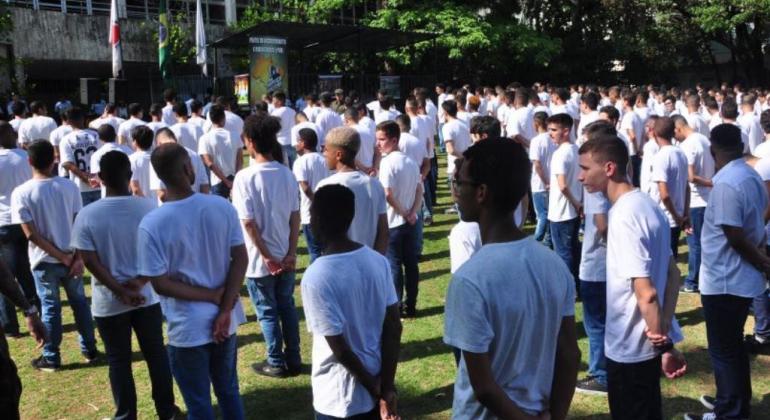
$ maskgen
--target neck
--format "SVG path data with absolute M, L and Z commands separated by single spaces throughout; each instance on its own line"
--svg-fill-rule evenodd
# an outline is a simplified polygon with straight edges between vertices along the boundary
M 189 184 L 176 185 L 172 186 L 167 184 L 167 192 L 165 198 L 166 202 L 182 200 L 189 197 L 194 194 L 193 190 Z
M 356 171 L 356 169 L 341 162 L 337 162 L 336 168 L 335 168 L 337 172 L 352 172 Z
M 47 171 L 42 171 L 35 168 L 33 168 L 33 179 L 47 179 L 51 178 L 51 174 L 52 168 L 51 166 Z
M 358 243 L 351 240 L 346 235 L 342 237 L 337 239 L 327 239 L 324 250 L 324 255 L 330 255 L 350 252 L 355 250 L 361 248 L 362 245 Z
M 606 195 L 610 202 L 614 204 L 622 195 L 634 190 L 634 187 L 625 180 L 613 180 L 611 179 L 608 184 L 607 188 Z
M 258 163 L 265 163 L 273 161 L 272 157 L 268 155 L 266 155 L 256 152 L 255 152 L 251 154 L 251 156 L 257 164 Z
M 113 188 L 108 186 L 104 186 L 106 187 L 106 191 L 105 192 L 107 197 L 131 196 L 131 193 L 128 187 L 128 183 L 117 188 Z
M 515 226 L 513 212 L 509 212 L 503 215 L 494 214 L 486 212 L 483 212 L 478 220 L 482 240 L 482 244 L 501 243 L 514 241 L 524 238 L 526 235 Z

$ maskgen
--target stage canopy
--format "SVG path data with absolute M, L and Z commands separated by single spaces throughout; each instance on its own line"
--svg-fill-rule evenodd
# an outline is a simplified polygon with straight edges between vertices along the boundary
M 215 48 L 231 48 L 248 47 L 250 36 L 270 36 L 286 38 L 288 49 L 303 52 L 344 52 L 357 53 L 383 51 L 433 39 L 438 34 L 419 32 L 407 32 L 389 29 L 349 25 L 335 25 L 273 21 L 266 21 L 213 42 L 209 46 Z

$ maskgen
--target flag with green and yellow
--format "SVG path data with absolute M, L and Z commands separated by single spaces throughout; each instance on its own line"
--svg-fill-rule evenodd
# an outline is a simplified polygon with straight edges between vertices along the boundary
M 161 74 L 164 79 L 168 77 L 168 68 L 170 55 L 170 51 L 168 39 L 168 21 L 167 4 L 166 0 L 160 0 L 159 7 L 159 26 L 158 35 L 159 51 L 158 49 L 159 67 Z

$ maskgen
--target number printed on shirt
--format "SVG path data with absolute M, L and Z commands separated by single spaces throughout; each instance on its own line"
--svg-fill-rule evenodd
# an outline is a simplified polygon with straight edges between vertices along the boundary
M 90 146 L 84 149 L 79 148 L 74 151 L 74 155 L 76 163 L 80 171 L 90 173 L 90 161 L 91 155 L 98 149 L 94 146 Z

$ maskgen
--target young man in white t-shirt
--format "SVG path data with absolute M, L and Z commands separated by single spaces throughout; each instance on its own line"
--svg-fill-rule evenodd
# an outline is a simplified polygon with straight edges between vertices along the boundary
M 651 188 L 658 187 L 651 180 L 653 168 L 654 158 L 660 148 L 655 140 L 654 129 L 655 122 L 660 117 L 656 116 L 651 116 L 644 125 L 643 124 L 645 140 L 642 150 L 642 156 L 640 168 L 639 183 L 640 191 L 652 196 Z
M 129 157 L 132 172 L 129 187 L 133 195 L 145 198 L 153 203 L 157 203 L 157 196 L 150 186 L 150 175 L 152 171 L 151 162 L 151 152 L 154 140 L 154 136 L 152 131 L 149 127 L 143 126 L 138 126 L 133 129 L 131 133 L 133 146 L 135 151 Z
M 548 210 L 548 197 L 550 185 L 550 162 L 553 153 L 557 147 L 548 134 L 546 120 L 549 116 L 544 112 L 534 113 L 533 122 L 536 134 L 531 140 L 528 154 L 532 165 L 532 171 L 530 185 L 537 222 L 534 234 L 534 238 L 548 247 L 552 246 L 551 241 L 550 228 L 547 216 Z
M 51 132 L 57 128 L 57 124 L 53 118 L 47 116 L 45 103 L 41 101 L 33 101 L 30 105 L 30 109 L 33 114 L 33 116 L 24 120 L 20 125 L 18 129 L 18 144 L 24 147 L 33 141 L 43 139 L 48 139 Z
M 296 147 L 296 151 L 299 156 L 294 163 L 293 172 L 299 186 L 301 197 L 301 228 L 304 234 L 311 264 L 321 255 L 322 250 L 321 243 L 315 239 L 310 224 L 310 207 L 314 197 L 314 192 L 319 182 L 330 175 L 324 157 L 316 152 L 318 140 L 314 130 L 306 128 L 299 131 Z
M 94 334 L 94 329 L 89 306 L 83 286 L 83 262 L 70 246 L 72 226 L 75 216 L 82 208 L 80 191 L 72 181 L 51 175 L 54 162 L 53 146 L 47 140 L 32 142 L 28 148 L 29 162 L 32 168 L 32 179 L 18 186 L 13 192 L 11 198 L 11 209 L 12 223 L 19 224 L 30 243 L 28 253 L 37 292 L 41 302 L 42 319 L 49 334 L 43 347 L 43 354 L 31 362 L 35 369 L 46 371 L 58 370 L 61 364 L 59 347 L 62 339 L 62 325 L 60 287 L 64 287 L 80 337 L 80 351 L 88 363 L 94 362 L 98 357 Z
M 28 242 L 19 224 L 12 223 L 11 200 L 12 193 L 15 188 L 32 178 L 32 170 L 25 151 L 17 147 L 16 134 L 8 122 L 0 122 L 0 179 L 0 245 L 0 261 L 4 262 L 12 276 L 11 281 L 15 278 L 23 291 L 25 298 L 35 306 L 40 307 L 29 265 Z M 2 296 L 0 304 L 0 318 L 5 335 L 14 338 L 21 337 L 20 333 L 15 304 L 6 296 Z
M 296 272 L 296 255 L 300 224 L 299 187 L 290 169 L 273 158 L 273 152 L 278 145 L 277 136 L 281 128 L 279 118 L 265 115 L 249 116 L 244 123 L 244 136 L 253 164 L 237 174 L 233 183 L 232 200 L 241 222 L 249 256 L 249 263 L 246 273 L 248 291 L 259 320 L 267 348 L 267 361 L 252 366 L 256 373 L 272 377 L 294 376 L 300 374 L 301 364 L 299 341 L 299 325 L 293 295 Z
M 131 103 L 128 107 L 129 118 L 120 124 L 118 131 L 118 142 L 123 145 L 131 145 L 131 132 L 134 127 L 141 125 L 146 125 L 146 123 L 143 119 L 143 110 L 141 105 L 137 103 Z
M 152 129 L 155 134 L 158 130 L 163 128 L 171 126 L 165 122 L 163 112 L 163 106 L 159 103 L 154 103 L 150 105 L 149 113 L 152 120 L 146 125 Z M 173 119 L 173 112 L 172 117 Z
M 116 133 L 114 127 L 108 124 L 103 124 L 97 131 L 97 135 L 101 144 L 98 150 L 92 154 L 90 160 L 90 171 L 92 176 L 98 181 L 98 172 L 100 172 L 100 160 L 105 154 L 111 151 L 119 151 L 127 156 L 132 153 L 132 149 L 127 146 L 119 145 L 116 141 Z
M 181 392 L 188 412 L 199 418 L 215 418 L 210 394 L 212 385 L 223 418 L 239 420 L 245 418 L 238 385 L 236 328 L 246 319 L 238 296 L 249 261 L 236 211 L 228 202 L 220 197 L 194 193 L 191 187 L 195 176 L 187 150 L 177 144 L 162 144 L 152 152 L 152 166 L 167 188 L 165 204 L 146 215 L 139 225 L 137 242 L 139 283 L 150 281 L 160 298 L 167 326 L 168 350 L 172 373 Z
M 582 214 L 582 188 L 578 179 L 578 147 L 570 141 L 570 133 L 573 123 L 572 119 L 567 113 L 554 114 L 546 120 L 548 132 L 556 148 L 552 155 L 550 163 L 550 172 L 548 214 L 552 244 L 554 251 L 560 256 L 572 273 L 576 282 L 579 262 L 580 244 L 579 240 L 580 218 Z
M 770 110 L 764 110 L 760 115 L 759 121 L 762 128 L 764 134 L 764 138 L 763 142 L 759 145 L 752 151 L 752 155 L 758 158 L 770 157 Z
M 748 148 L 750 152 L 754 152 L 755 148 L 764 142 L 765 138 L 760 122 L 760 119 L 754 111 L 754 104 L 756 101 L 756 97 L 752 94 L 745 94 L 740 101 L 740 108 L 741 114 L 737 119 L 738 124 L 747 135 L 748 139 Z
M 386 211 L 386 202 L 384 189 L 378 179 L 362 173 L 355 169 L 355 158 L 360 146 L 360 137 L 357 131 L 349 127 L 339 127 L 330 131 L 327 136 L 324 152 L 327 168 L 335 173 L 318 183 L 317 188 L 330 184 L 341 184 L 352 190 L 356 197 L 356 209 L 354 218 L 349 231 L 350 239 L 368 246 L 385 255 L 388 248 L 388 219 Z
M 187 106 L 183 103 L 177 103 L 173 108 L 176 123 L 169 127 L 174 134 L 179 144 L 188 149 L 194 150 L 198 151 L 198 141 L 203 134 L 203 130 L 201 126 L 191 121 L 188 117 L 188 113 Z
M 457 158 L 462 157 L 462 153 L 471 145 L 471 141 L 469 127 L 457 119 L 457 103 L 453 100 L 444 100 L 441 105 L 443 112 L 444 119 L 443 124 L 440 128 L 442 133 L 442 143 L 447 155 L 447 176 L 450 177 L 455 171 L 455 167 L 454 163 Z M 456 209 L 454 205 L 445 211 L 448 213 L 456 213 Z
M 352 191 L 341 185 L 328 185 L 319 189 L 311 206 L 311 223 L 313 231 L 326 246 L 324 255 L 309 266 L 303 277 L 301 289 L 308 330 L 313 334 L 312 371 L 313 405 L 317 419 L 338 418 L 381 418 L 397 418 L 396 406 L 397 400 L 394 384 L 402 328 L 400 323 L 398 300 L 391 278 L 388 261 L 381 255 L 366 246 L 351 240 L 347 233 L 354 217 L 355 197 Z M 343 389 L 341 383 L 347 384 Z
M 681 116 L 674 116 L 675 131 L 674 135 L 676 140 L 680 142 L 679 147 L 686 155 L 688 167 L 688 179 L 690 191 L 689 203 L 690 207 L 690 228 L 686 236 L 688 247 L 688 274 L 681 290 L 688 293 L 696 293 L 698 289 L 698 274 L 700 270 L 701 258 L 701 235 L 705 211 L 711 189 L 713 187 L 712 178 L 715 172 L 715 163 L 710 151 L 710 140 L 698 132 L 688 124 L 687 120 Z
M 360 123 L 359 115 L 359 111 L 353 107 L 346 110 L 343 115 L 345 126 L 355 129 L 358 133 L 361 141 L 360 148 L 356 156 L 356 168 L 362 172 L 372 176 L 376 176 L 380 164 L 381 156 L 380 152 L 376 146 L 374 131 L 370 132 L 368 128 Z
M 675 260 L 678 256 L 678 241 L 682 231 L 689 231 L 690 227 L 689 213 L 690 189 L 688 182 L 688 161 L 684 152 L 671 144 L 674 134 L 674 123 L 670 117 L 660 117 L 655 121 L 654 130 L 655 140 L 659 147 L 654 159 L 652 167 L 652 172 L 650 180 L 653 184 L 650 189 L 652 198 L 657 202 L 668 218 L 671 236 L 670 244 Z
M 683 357 L 672 346 L 683 338 L 674 317 L 680 276 L 672 258 L 669 244 L 670 236 L 667 219 L 655 202 L 632 186 L 627 177 L 628 151 L 624 142 L 616 136 L 604 135 L 592 138 L 580 148 L 580 180 L 589 194 L 598 192 L 605 195 L 612 205 L 608 215 L 606 269 L 607 304 L 604 351 L 607 361 L 608 398 L 612 418 L 662 419 L 660 384 L 661 369 L 671 378 L 683 375 L 686 367 Z
M 194 180 L 191 186 L 194 192 L 205 194 L 210 194 L 209 178 L 202 160 L 198 154 L 193 150 L 185 148 L 191 161 L 194 174 Z M 153 192 L 147 195 L 153 195 L 157 197 L 158 206 L 165 201 L 165 196 L 167 191 L 165 186 L 158 176 L 151 164 L 147 161 L 149 168 L 149 190 Z M 172 143 L 178 143 L 174 133 L 168 128 L 161 128 L 155 136 L 155 142 L 158 146 L 163 144 Z
M 643 121 L 639 114 L 634 111 L 634 105 L 637 97 L 632 93 L 627 93 L 623 98 L 623 115 L 621 119 L 619 131 L 626 135 L 629 139 L 631 143 L 631 165 L 633 169 L 632 178 L 632 184 L 638 187 L 641 183 L 642 165 L 642 159 L 645 158 L 643 152 L 643 148 L 647 140 L 645 133 L 645 121 Z
M 380 166 L 379 179 L 385 191 L 389 231 L 388 236 L 389 240 L 387 256 L 391 266 L 391 272 L 404 316 L 410 318 L 415 317 L 419 282 L 418 253 L 418 242 L 419 214 L 422 206 L 423 184 L 417 164 L 399 149 L 400 128 L 395 121 L 385 121 L 378 124 L 376 130 L 377 145 L 383 156 Z
M 128 187 L 131 174 L 131 163 L 124 153 L 114 150 L 106 153 L 100 158 L 98 176 L 106 191 L 105 197 L 82 210 L 75 218 L 71 245 L 83 259 L 85 265 L 92 274 L 92 312 L 97 328 L 104 343 L 110 373 L 109 377 L 114 401 L 116 418 L 133 418 L 137 417 L 136 394 L 132 372 L 132 331 L 136 334 L 142 354 L 149 370 L 154 403 L 158 417 L 164 419 L 172 418 L 180 412 L 174 403 L 173 382 L 167 353 L 163 341 L 162 323 L 163 319 L 158 296 L 149 284 L 139 285 L 137 279 L 137 251 L 136 244 L 138 227 L 143 217 L 155 208 L 155 204 L 132 196 Z M 113 126 L 103 125 L 114 132 Z
M 281 122 L 281 130 L 278 135 L 278 141 L 282 148 L 289 167 L 291 169 L 297 157 L 296 151 L 292 143 L 291 133 L 295 122 L 296 111 L 286 105 L 286 94 L 282 91 L 278 90 L 273 93 L 273 109 L 269 114 L 278 118 Z
M 583 131 L 587 125 L 599 119 L 599 114 L 598 110 L 599 102 L 599 95 L 594 92 L 587 92 L 581 96 L 580 103 L 580 113 L 581 111 L 580 120 L 577 129 L 577 144 L 579 145 L 586 141 Z
M 320 100 L 321 108 L 316 117 L 315 122 L 319 129 L 319 139 L 321 142 L 320 146 L 323 148 L 325 144 L 325 139 L 328 133 L 333 129 L 344 125 L 341 117 L 331 107 L 333 100 L 331 93 L 327 92 L 323 92 L 320 96 Z
M 522 418 L 526 415 L 544 418 L 565 419 L 570 405 L 576 382 L 579 358 L 574 318 L 575 287 L 572 276 L 558 256 L 529 237 L 515 226 L 514 213 L 520 201 L 526 197 L 530 176 L 530 167 L 527 154 L 523 147 L 508 139 L 489 139 L 475 144 L 466 151 L 458 172 L 453 177 L 453 197 L 458 206 L 463 222 L 478 222 L 484 246 L 454 273 L 447 293 L 444 342 L 461 350 L 462 355 L 454 388 L 453 417 L 466 419 Z M 517 287 L 508 287 L 514 281 Z
M 204 163 L 211 173 L 211 193 L 225 198 L 229 198 L 233 179 L 242 166 L 242 143 L 240 137 L 234 138 L 225 127 L 226 115 L 225 109 L 220 105 L 213 105 L 209 112 L 209 117 L 212 123 L 212 128 L 199 139 L 198 152 Z
M 84 129 L 85 116 L 79 107 L 72 107 L 67 112 L 69 123 L 73 130 L 62 139 L 59 146 L 61 167 L 69 173 L 69 177 L 79 188 L 81 193 L 82 205 L 85 206 L 99 199 L 101 195 L 98 182 L 92 174 L 90 169 L 91 157 L 98 149 L 100 145 L 97 134 L 89 129 Z
M 175 90 L 168 88 L 163 93 L 165 104 L 161 109 L 161 120 L 165 125 L 170 127 L 176 123 L 176 119 L 174 113 L 174 107 L 177 101 L 176 94 Z M 179 102 L 183 105 L 185 103 Z
M 726 124 L 715 126 L 711 133 L 711 149 L 714 154 L 717 171 L 713 179 L 714 186 L 709 197 L 703 224 L 703 257 L 700 269 L 700 286 L 709 352 L 712 362 L 716 385 L 716 398 L 701 398 L 712 405 L 709 413 L 702 415 L 686 415 L 685 419 L 751 418 L 752 393 L 749 358 L 743 339 L 743 330 L 753 298 L 766 293 L 766 277 L 770 272 L 770 258 L 762 251 L 765 244 L 764 216 L 768 203 L 768 194 L 762 179 L 742 158 L 744 148 L 740 128 Z

